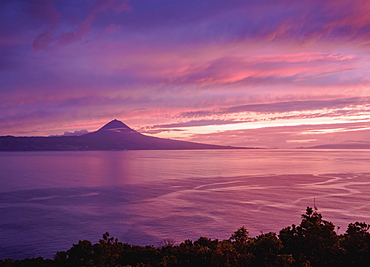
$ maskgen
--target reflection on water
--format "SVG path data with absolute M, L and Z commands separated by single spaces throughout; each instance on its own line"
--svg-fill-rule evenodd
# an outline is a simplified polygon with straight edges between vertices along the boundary
M 299 223 L 306 206 L 313 206 L 314 200 L 323 216 L 345 231 L 349 222 L 360 221 L 370 222 L 370 186 L 370 151 L 308 150 L 209 150 L 205 151 L 129 151 L 87 152 L 30 152 L 0 153 L 0 213 L 0 258 L 10 257 L 19 258 L 40 256 L 52 257 L 56 251 L 65 250 L 82 238 L 96 242 L 106 230 L 122 241 L 138 245 L 159 244 L 164 238 L 171 238 L 179 242 L 204 236 L 221 239 L 228 238 L 238 227 L 245 226 L 253 237 L 261 232 L 276 231 L 293 223 Z

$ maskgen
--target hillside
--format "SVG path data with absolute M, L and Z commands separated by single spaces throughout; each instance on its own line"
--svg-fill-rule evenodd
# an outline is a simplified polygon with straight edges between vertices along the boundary
M 238 147 L 222 146 L 166 139 L 144 135 L 130 128 L 122 122 L 117 120 L 113 120 L 94 132 L 79 136 L 38 137 L 24 137 L 4 136 L 0 137 L 0 151 L 69 151 L 92 150 L 171 150 L 204 149 L 235 149 Z
M 311 147 L 306 147 L 309 149 L 370 149 L 370 144 L 362 143 L 361 144 L 357 143 L 345 143 L 343 144 L 328 144 L 315 146 Z

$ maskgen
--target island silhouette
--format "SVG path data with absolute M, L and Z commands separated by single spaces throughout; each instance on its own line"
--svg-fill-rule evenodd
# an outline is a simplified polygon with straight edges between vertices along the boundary
M 176 140 L 155 137 L 142 134 L 132 129 L 121 121 L 114 119 L 96 131 L 79 136 L 61 136 L 39 137 L 26 137 L 4 136 L 0 136 L 0 151 L 75 151 L 98 150 L 178 150 L 201 149 L 241 149 L 244 147 L 238 147 L 215 145 Z

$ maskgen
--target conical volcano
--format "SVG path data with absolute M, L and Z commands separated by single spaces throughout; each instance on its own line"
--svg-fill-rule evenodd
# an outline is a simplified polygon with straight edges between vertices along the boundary
M 84 150 L 176 150 L 199 149 L 231 149 L 237 147 L 221 146 L 182 141 L 166 139 L 149 136 L 144 135 L 132 129 L 122 122 L 115 119 L 105 125 L 97 131 L 80 136 L 41 137 L 18 137 L 8 136 L 0 137 L 0 151 L 61 151 Z
M 101 128 L 97 131 L 113 131 L 120 132 L 135 131 L 129 127 L 121 121 L 115 119 L 106 124 Z

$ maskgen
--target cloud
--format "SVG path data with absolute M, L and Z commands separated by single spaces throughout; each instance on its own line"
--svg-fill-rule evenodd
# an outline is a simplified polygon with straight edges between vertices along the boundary
M 31 0 L 26 2 L 25 5 L 23 9 L 24 12 L 28 14 L 31 19 L 31 23 L 35 24 L 35 25 L 44 27 L 44 25 L 48 25 L 53 27 L 57 26 L 60 22 L 62 15 L 61 13 L 57 11 L 54 1 L 50 0 Z
M 58 36 L 57 40 L 60 45 L 66 45 L 75 42 L 79 40 L 87 34 L 90 30 L 92 24 L 97 18 L 100 14 L 105 12 L 109 10 L 112 10 L 119 13 L 125 10 L 130 9 L 126 1 L 114 0 L 96 0 L 92 7 L 90 12 L 84 21 L 73 31 L 63 33 Z
M 28 6 L 24 9 L 26 13 L 28 13 L 31 18 L 31 21 L 37 25 L 41 24 L 43 28 L 46 26 L 46 28 L 34 38 L 32 45 L 34 53 L 41 49 L 47 48 L 52 41 L 54 37 L 54 33 L 58 27 L 60 23 L 62 18 L 62 14 L 56 10 L 53 1 L 49 0 L 32 0 L 28 2 Z
M 51 46 L 74 43 L 82 38 L 92 39 L 96 31 L 102 30 L 112 24 L 120 26 L 124 29 L 121 36 L 123 40 L 139 38 L 149 42 L 154 46 L 159 43 L 163 46 L 166 42 L 169 46 L 191 43 L 195 45 L 203 43 L 209 45 L 220 43 L 226 44 L 250 41 L 254 42 L 258 41 L 267 43 L 276 42 L 282 42 L 289 45 L 293 42 L 299 45 L 308 44 L 324 41 L 335 42 L 338 46 L 342 42 L 368 40 L 369 34 L 369 19 L 368 15 L 370 8 L 366 0 L 346 1 L 321 1 L 303 0 L 298 2 L 289 0 L 279 1 L 279 5 L 269 0 L 259 1 L 242 1 L 232 0 L 227 2 L 218 0 L 194 1 L 179 1 L 175 3 L 167 0 L 151 1 L 126 1 L 114 0 L 89 2 L 76 4 L 76 1 L 63 1 L 63 6 L 56 1 L 48 0 L 33 0 L 25 2 L 15 1 L 1 1 L 8 5 L 20 6 L 29 16 L 32 27 L 31 31 L 36 33 L 33 42 L 34 51 L 49 49 Z M 122 11 L 129 11 L 122 15 Z
M 341 86 L 347 73 L 350 73 L 360 68 L 358 65 L 360 59 L 352 55 L 348 55 L 341 53 L 316 52 L 294 53 L 288 53 L 277 55 L 263 55 L 255 56 L 241 50 L 236 52 L 235 48 L 232 56 L 217 57 L 213 54 L 198 60 L 198 64 L 194 64 L 183 68 L 183 71 L 176 73 L 169 73 L 172 84 L 194 86 L 206 90 L 210 88 L 215 89 L 223 89 L 225 86 L 235 88 L 243 88 L 243 89 L 256 87 L 263 88 L 282 86 L 289 88 L 300 86 L 312 87 L 312 85 L 317 86 L 318 82 L 321 86 Z M 364 72 L 363 80 L 367 79 Z M 351 83 L 355 83 L 352 79 Z
M 325 109 L 342 108 L 348 106 L 366 104 L 370 103 L 368 98 L 343 98 L 345 99 L 321 100 L 314 100 L 298 101 L 280 102 L 264 104 L 245 105 L 227 108 L 219 112 L 223 113 L 227 113 L 250 112 L 278 112 L 301 111 L 308 110 Z
M 297 111 L 318 110 L 325 109 L 329 110 L 360 105 L 365 105 L 369 103 L 369 98 L 354 97 L 352 98 L 333 99 L 325 100 L 316 100 L 294 101 L 277 102 L 271 103 L 250 104 L 246 105 L 234 106 L 226 108 L 211 110 L 204 110 L 183 112 L 178 116 L 185 118 L 201 117 L 206 116 L 218 115 L 236 113 L 246 112 L 267 113 L 277 113 Z
M 46 135 L 75 130 L 72 126 L 90 130 L 100 122 L 120 116 L 138 128 L 146 126 L 153 132 L 182 128 L 190 130 L 170 132 L 181 137 L 199 128 L 220 129 L 240 127 L 247 121 L 265 129 L 267 125 L 298 123 L 325 123 L 329 120 L 365 120 L 369 113 L 367 104 L 370 96 L 369 59 L 370 6 L 368 1 L 318 0 L 247 1 L 232 0 L 178 1 L 160 0 L 124 1 L 118 0 L 78 2 L 74 1 L 34 0 L 27 1 L 5 0 L 0 2 L 0 70 L 0 127 L 2 133 L 35 132 Z M 90 121 L 97 123 L 88 127 L 79 126 Z M 294 135 L 290 140 L 301 140 Z
M 240 121 L 220 120 L 191 120 L 193 121 L 189 121 L 180 123 L 164 124 L 158 125 L 153 125 L 152 128 L 172 128 L 191 127 L 201 126 L 214 125 L 223 125 L 225 124 L 240 123 L 244 121 Z
M 64 134 L 60 135 L 50 135 L 50 137 L 54 137 L 67 136 L 80 136 L 88 133 L 90 132 L 85 129 L 82 130 L 78 130 L 71 132 L 64 132 Z
M 148 134 L 150 135 L 154 135 L 162 133 L 171 133 L 178 132 L 182 132 L 185 130 L 177 129 L 144 129 L 140 130 L 140 133 Z
M 57 12 L 55 7 L 52 1 L 42 0 L 33 0 L 30 4 L 28 10 L 27 8 L 28 13 L 37 18 L 45 18 L 45 25 L 49 25 L 44 31 L 36 36 L 33 42 L 33 51 L 36 52 L 40 50 L 44 50 L 50 48 L 51 45 L 64 46 L 80 40 L 90 32 L 92 24 L 94 23 L 101 13 L 111 10 L 118 13 L 129 9 L 128 2 L 119 0 L 96 0 L 91 7 L 89 12 L 83 21 L 76 25 L 73 24 L 74 30 L 64 31 L 65 25 L 68 25 L 73 15 L 66 12 L 62 16 L 60 12 Z M 73 5 L 71 1 L 67 5 Z M 42 9 L 38 8 L 43 5 Z M 41 2 L 43 3 L 36 3 Z
M 365 143 L 370 142 L 370 130 L 368 126 L 368 122 L 361 122 L 363 123 L 358 123 L 322 125 L 307 125 L 285 126 L 251 129 L 222 131 L 204 134 L 193 134 L 188 140 L 195 142 L 199 142 L 207 140 L 214 144 L 251 147 L 272 148 L 295 148 L 301 146 L 313 146 L 327 144 L 352 142 L 350 143 Z M 339 129 L 346 128 L 350 127 L 354 130 L 345 132 L 341 131 L 333 131 L 333 129 Z M 319 134 L 314 132 L 318 130 L 322 132 Z
M 85 96 L 87 97 L 71 97 L 50 99 L 49 97 L 33 99 L 20 105 L 16 103 L 0 106 L 0 135 L 17 134 L 17 132 L 25 132 L 25 128 L 32 129 L 30 132 L 36 132 L 45 135 L 55 134 L 59 134 L 62 130 L 60 121 L 63 121 L 64 125 L 71 124 L 69 127 L 75 129 L 82 122 L 73 123 L 76 117 L 79 118 L 83 117 L 87 122 L 100 119 L 103 124 L 118 116 L 124 115 L 130 119 L 134 119 L 136 111 L 137 105 L 144 106 L 151 101 L 149 99 L 139 98 L 135 99 L 130 97 L 127 98 L 115 97 Z M 14 130 L 18 127 L 23 130 Z
M 185 42 L 193 41 L 200 42 L 234 42 L 255 39 L 267 42 L 286 42 L 290 40 L 304 44 L 309 44 L 320 41 L 356 40 L 358 39 L 367 40 L 368 36 L 366 29 L 369 22 L 368 12 L 370 8 L 366 0 L 346 1 L 331 0 L 327 1 L 320 1 L 304 0 L 300 1 L 284 0 L 277 3 L 269 0 L 259 1 L 221 1 L 188 1 L 175 3 L 163 0 L 154 2 L 148 1 L 132 1 L 132 9 L 136 15 L 130 26 L 133 30 L 153 31 L 159 28 L 159 33 L 171 34 L 174 38 L 170 41 Z
M 204 43 L 208 45 L 216 43 L 231 43 L 248 41 L 279 42 L 289 43 L 294 42 L 300 45 L 310 44 L 323 41 L 337 42 L 359 41 L 366 41 L 369 36 L 368 30 L 369 20 L 367 15 L 370 10 L 368 4 L 362 1 L 319 1 L 304 0 L 297 2 L 289 0 L 280 1 L 278 6 L 275 2 L 265 0 L 257 3 L 253 1 L 201 1 L 171 2 L 166 0 L 154 1 L 125 1 L 113 0 L 105 1 L 99 0 L 85 6 L 77 5 L 72 1 L 64 1 L 65 7 L 58 6 L 55 1 L 33 0 L 29 6 L 28 11 L 33 17 L 35 21 L 44 21 L 44 25 L 50 25 L 34 38 L 34 50 L 46 49 L 52 45 L 64 45 L 73 43 L 85 37 L 92 38 L 88 34 L 99 29 L 103 25 L 108 26 L 112 24 L 124 27 L 122 38 L 138 36 L 138 32 L 142 33 L 141 38 L 154 44 L 158 43 L 171 45 Z M 120 13 L 124 11 L 131 11 L 124 16 L 117 16 L 113 13 Z M 78 23 L 70 23 L 78 17 Z

